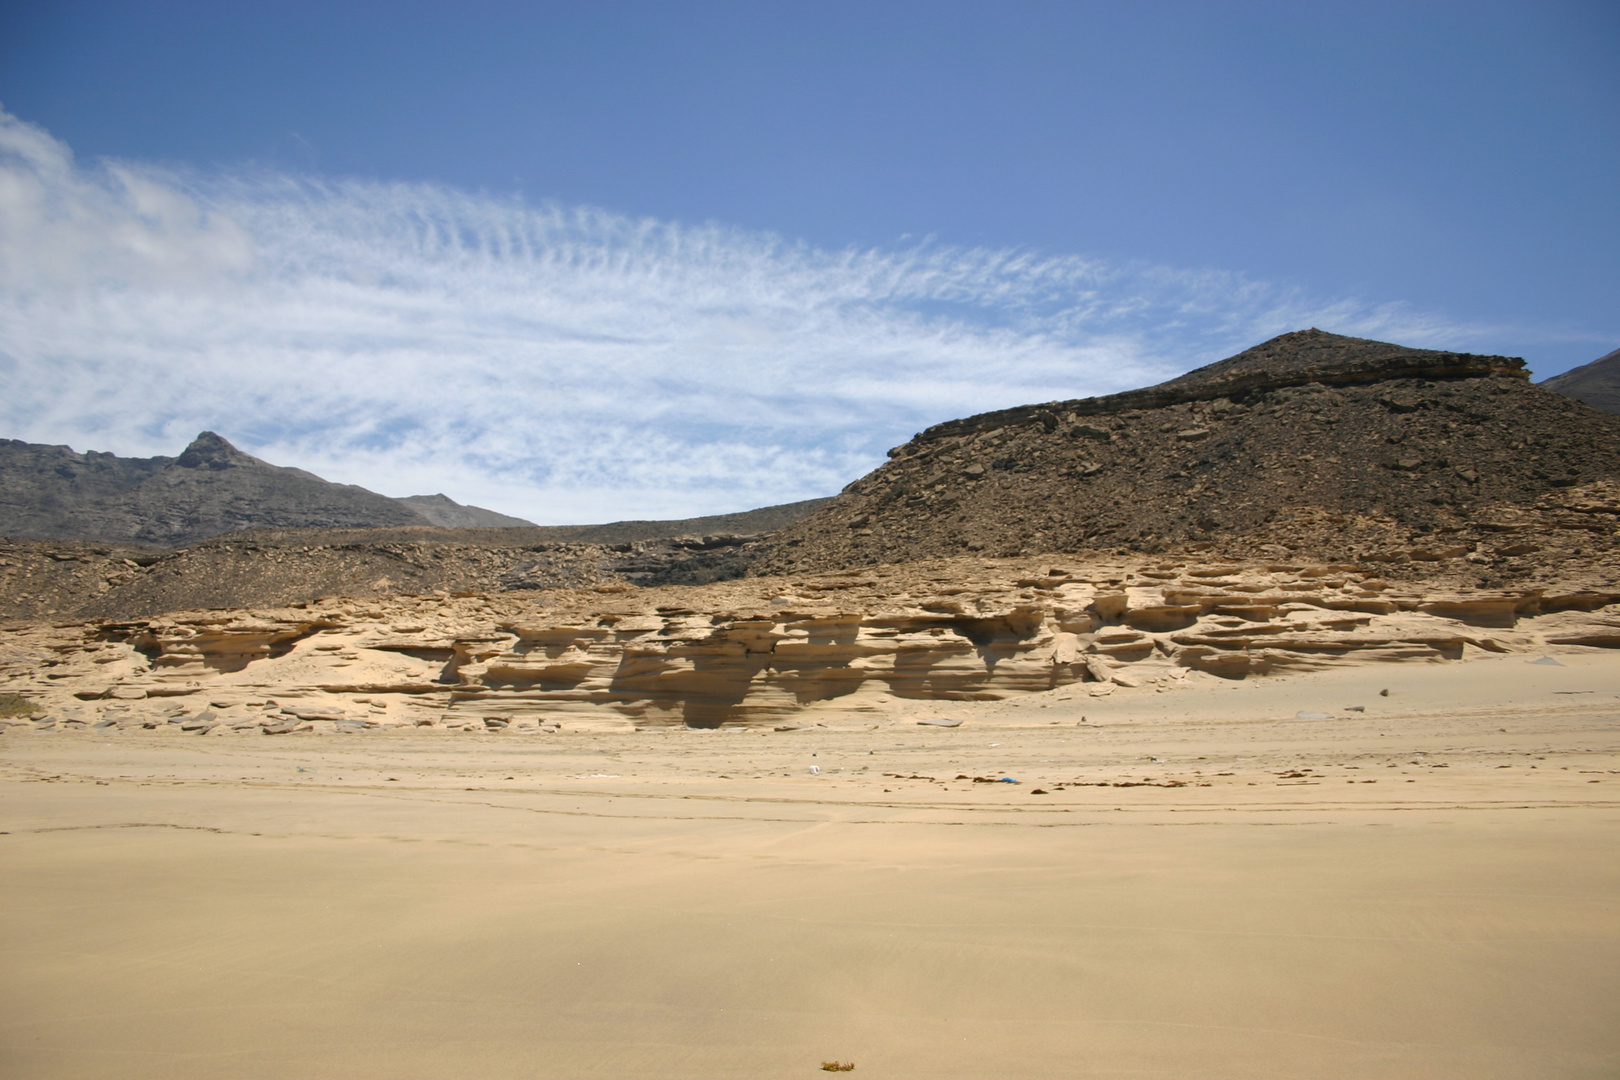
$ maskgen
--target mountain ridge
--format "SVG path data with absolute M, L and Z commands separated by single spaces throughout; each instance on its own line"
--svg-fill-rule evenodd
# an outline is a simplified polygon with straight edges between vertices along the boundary
M 176 457 L 131 458 L 98 451 L 76 452 L 67 446 L 0 440 L 0 535 L 17 538 L 118 542 L 173 548 L 240 531 L 269 528 L 348 528 L 430 526 L 457 519 L 484 524 L 530 524 L 524 520 L 458 504 L 441 495 L 394 499 L 355 485 L 333 483 L 303 469 L 273 465 L 243 451 L 215 432 L 203 431 Z
M 1596 360 L 1545 380 L 1539 385 L 1545 389 L 1570 397 L 1607 412 L 1620 414 L 1620 348 Z
M 485 543 L 498 547 L 544 544 L 622 545 L 671 539 L 752 536 L 786 526 L 831 501 L 825 497 L 725 514 L 670 520 L 625 520 L 598 524 L 543 526 L 481 507 L 461 505 L 443 494 L 390 498 L 354 485 L 335 484 L 302 469 L 273 465 L 246 453 L 212 431 L 202 433 L 176 457 L 126 458 L 96 450 L 78 454 L 66 446 L 0 440 L 0 536 L 17 540 L 52 540 L 178 549 L 233 535 L 272 543 Z

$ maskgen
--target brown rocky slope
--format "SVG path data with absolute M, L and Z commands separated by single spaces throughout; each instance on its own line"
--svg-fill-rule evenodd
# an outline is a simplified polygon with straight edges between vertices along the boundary
M 1104 550 L 1159 551 L 1204 544 L 1229 555 L 1436 563 L 1500 548 L 1503 533 L 1521 534 L 1519 556 L 1600 557 L 1613 545 L 1614 483 L 1620 479 L 1620 418 L 1530 384 L 1520 359 L 1412 349 L 1312 330 L 1290 333 L 1156 387 L 1117 395 L 1014 408 L 936 425 L 891 452 L 891 462 L 852 484 L 830 506 L 775 535 L 753 565 L 756 573 L 803 572 L 978 552 L 998 556 Z M 1476 584 L 1515 572 L 1495 554 L 1475 561 Z
M 604 583 L 695 584 L 738 576 L 757 537 L 746 535 L 669 536 L 617 543 L 559 540 L 545 527 L 514 529 L 413 528 L 262 530 L 230 534 L 177 550 L 58 540 L 0 539 L 0 621 L 82 618 L 131 618 L 185 609 L 277 606 L 331 596 L 368 596 L 519 593 Z

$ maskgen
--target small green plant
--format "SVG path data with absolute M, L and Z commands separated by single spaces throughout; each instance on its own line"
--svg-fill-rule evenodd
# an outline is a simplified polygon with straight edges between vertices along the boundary
M 24 716 L 37 711 L 37 705 L 19 694 L 5 693 L 0 695 L 0 717 Z

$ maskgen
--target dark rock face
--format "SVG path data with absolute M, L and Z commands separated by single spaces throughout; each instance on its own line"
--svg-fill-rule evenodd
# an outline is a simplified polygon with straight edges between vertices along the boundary
M 1583 402 L 1606 412 L 1620 414 L 1620 350 L 1616 350 L 1595 361 L 1546 380 L 1539 385 L 1543 388 Z
M 938 425 L 891 452 L 891 462 L 853 484 L 830 506 L 773 536 L 752 567 L 758 573 L 818 570 L 977 552 L 990 555 L 1124 548 L 1152 552 L 1187 543 L 1216 543 L 1233 553 L 1270 546 L 1326 559 L 1356 559 L 1390 543 L 1389 531 L 1442 539 L 1495 508 L 1533 506 L 1551 493 L 1620 480 L 1620 420 L 1529 383 L 1521 360 L 1411 349 L 1311 330 L 1285 335 L 1156 387 L 1117 395 L 1013 408 Z
M 204 431 L 178 458 L 120 458 L 110 453 L 75 453 L 69 448 L 0 440 L 0 536 L 115 541 L 163 547 L 181 546 L 229 532 L 255 528 L 347 528 L 429 524 L 428 519 L 398 501 L 352 485 L 333 484 L 302 470 L 274 466 L 242 452 L 216 434 Z

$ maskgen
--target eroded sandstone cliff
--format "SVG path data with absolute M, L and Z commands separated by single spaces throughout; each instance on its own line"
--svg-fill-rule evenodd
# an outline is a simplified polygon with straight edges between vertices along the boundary
M 148 619 L 15 628 L 0 637 L 0 678 L 41 707 L 37 723 L 205 733 L 362 730 L 383 725 L 437 730 L 540 731 L 564 726 L 761 725 L 862 722 L 903 701 L 980 700 L 1059 690 L 1095 695 L 1168 692 L 1229 680 L 1371 662 L 1451 662 L 1486 653 L 1620 647 L 1620 588 L 1575 576 L 1502 591 L 1394 582 L 1366 565 L 1188 560 L 1035 561 L 958 559 L 829 574 L 750 579 L 694 588 L 639 589 L 617 583 L 537 594 L 337 599 L 276 609 L 184 612 Z

